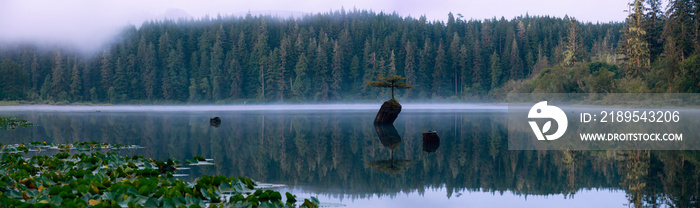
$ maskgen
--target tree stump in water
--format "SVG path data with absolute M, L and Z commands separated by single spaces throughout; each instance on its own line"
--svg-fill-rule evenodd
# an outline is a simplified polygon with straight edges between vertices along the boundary
M 213 117 L 215 118 L 211 118 L 210 121 L 210 125 L 218 128 L 221 124 L 221 119 L 218 117 Z
M 378 112 L 375 118 L 374 123 L 377 124 L 393 124 L 401 110 L 402 107 L 396 100 L 392 99 L 391 100 L 385 101 Z
M 434 152 L 438 149 L 440 144 L 440 140 L 436 132 L 437 131 L 429 131 L 423 133 L 423 151 L 424 151 L 429 153 Z

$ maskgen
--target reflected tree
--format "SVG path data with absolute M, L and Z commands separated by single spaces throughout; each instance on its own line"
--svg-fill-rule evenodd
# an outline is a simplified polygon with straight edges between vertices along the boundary
M 389 124 L 385 125 L 381 124 L 375 124 L 374 126 L 377 134 L 383 146 L 390 150 L 390 159 L 386 160 L 379 160 L 371 162 L 366 166 L 374 168 L 387 173 L 394 174 L 404 172 L 409 165 L 413 163 L 411 160 L 397 159 L 394 158 L 394 153 L 396 149 L 401 143 L 401 138 L 393 124 Z
M 139 154 L 156 159 L 171 158 L 188 159 L 196 155 L 214 159 L 217 166 L 194 168 L 189 172 L 190 176 L 221 174 L 232 176 L 246 175 L 263 182 L 287 184 L 291 188 L 301 187 L 317 194 L 337 194 L 355 198 L 392 196 L 400 193 L 443 188 L 449 193 L 472 192 L 511 193 L 521 196 L 536 195 L 540 196 L 565 195 L 569 197 L 583 190 L 625 190 L 633 206 L 660 207 L 669 204 L 673 207 L 697 207 L 700 193 L 700 152 L 691 151 L 508 151 L 507 120 L 498 114 L 487 113 L 454 115 L 408 114 L 394 126 L 373 126 L 369 120 L 373 112 L 308 114 L 286 113 L 266 113 L 262 130 L 263 119 L 259 112 L 230 113 L 219 128 L 214 128 L 205 122 L 211 116 L 206 113 L 176 114 L 159 112 L 131 113 L 89 112 L 74 114 L 66 114 L 51 112 L 23 112 L 21 118 L 35 122 L 38 127 L 1 131 L 0 140 L 4 145 L 41 139 L 51 142 L 91 141 L 139 145 L 147 147 L 131 154 Z M 423 153 L 420 136 L 426 125 L 441 133 L 439 150 L 429 154 Z M 397 128 L 407 137 L 400 137 Z

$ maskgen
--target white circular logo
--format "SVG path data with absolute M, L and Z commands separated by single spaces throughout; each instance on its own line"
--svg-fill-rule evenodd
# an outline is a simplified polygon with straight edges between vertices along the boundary
M 533 106 L 530 110 L 528 114 L 528 118 L 533 119 L 553 119 L 556 123 L 558 127 L 556 131 L 552 134 L 545 135 L 550 129 L 552 125 L 550 120 L 548 121 L 540 128 L 535 121 L 529 121 L 529 123 L 536 136 L 538 140 L 555 140 L 559 138 L 564 134 L 566 130 L 568 125 L 568 121 L 566 116 L 564 112 L 559 108 L 555 106 L 547 105 L 547 101 L 541 101 Z

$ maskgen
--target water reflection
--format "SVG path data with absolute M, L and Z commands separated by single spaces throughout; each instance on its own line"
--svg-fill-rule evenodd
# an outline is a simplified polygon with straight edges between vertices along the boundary
M 439 147 L 440 143 L 440 141 L 439 137 L 435 131 L 428 131 L 423 133 L 423 151 L 429 153 L 435 152 Z
M 394 156 L 394 152 L 401 143 L 401 137 L 396 129 L 393 124 L 374 124 L 375 129 L 378 137 L 383 146 L 389 150 L 390 154 L 390 159 L 378 160 L 370 162 L 367 166 L 370 167 L 375 168 L 386 173 L 395 174 L 405 171 L 405 169 L 414 161 L 402 159 L 396 159 Z
M 700 152 L 690 151 L 508 151 L 507 144 L 506 116 L 503 112 L 463 110 L 458 112 L 404 111 L 393 127 L 377 127 L 372 125 L 374 110 L 356 110 L 352 111 L 308 111 L 184 112 L 34 112 L 30 111 L 2 112 L 3 115 L 16 115 L 36 123 L 39 127 L 1 131 L 0 141 L 5 144 L 38 140 L 60 142 L 89 141 L 142 145 L 147 148 L 138 150 L 138 154 L 160 159 L 173 158 L 183 160 L 198 155 L 215 159 L 216 166 L 192 168 L 188 173 L 192 178 L 203 174 L 244 175 L 265 182 L 286 184 L 293 189 L 297 188 L 320 194 L 339 194 L 357 198 L 396 196 L 401 193 L 423 193 L 427 190 L 441 189 L 449 199 L 454 193 L 469 192 L 512 193 L 519 196 L 533 196 L 563 195 L 571 197 L 584 190 L 624 190 L 631 205 L 638 207 L 644 205 L 655 207 L 667 204 L 680 207 L 698 207 L 698 196 L 700 192 Z M 426 130 L 434 130 L 440 133 L 439 149 L 433 152 L 423 151 L 426 147 L 420 137 Z M 397 166 L 401 171 L 379 171 L 367 165 L 387 160 L 389 169 Z M 218 128 L 211 127 L 208 121 L 215 115 L 226 119 Z M 408 165 L 401 165 L 398 160 L 413 161 Z

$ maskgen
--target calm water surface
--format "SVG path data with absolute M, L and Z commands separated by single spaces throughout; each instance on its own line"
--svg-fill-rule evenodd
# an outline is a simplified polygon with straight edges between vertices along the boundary
M 345 205 L 349 207 L 618 207 L 626 207 L 633 201 L 651 206 L 698 206 L 698 170 L 688 157 L 697 157 L 697 152 L 660 151 L 638 160 L 628 159 L 640 153 L 602 151 L 509 151 L 507 146 L 506 109 L 501 105 L 404 105 L 404 109 L 393 126 L 374 126 L 372 122 L 379 105 L 293 106 L 294 110 L 284 110 L 290 106 L 177 106 L 47 107 L 0 107 L 0 115 L 18 116 L 36 123 L 37 127 L 0 131 L 0 141 L 4 144 L 37 141 L 64 142 L 87 141 L 142 145 L 145 149 L 120 151 L 123 155 L 138 154 L 160 159 L 174 158 L 182 161 L 198 155 L 214 159 L 215 166 L 199 166 L 178 173 L 190 174 L 183 179 L 190 180 L 202 175 L 248 176 L 260 182 L 286 184 L 280 191 L 289 191 L 301 197 L 316 196 L 323 202 Z M 423 143 L 422 131 L 436 130 L 440 142 Z M 621 164 L 640 164 L 648 170 L 639 177 L 628 177 L 640 174 Z M 221 126 L 210 126 L 209 119 L 216 116 L 221 117 Z M 630 185 L 645 183 L 641 189 Z

